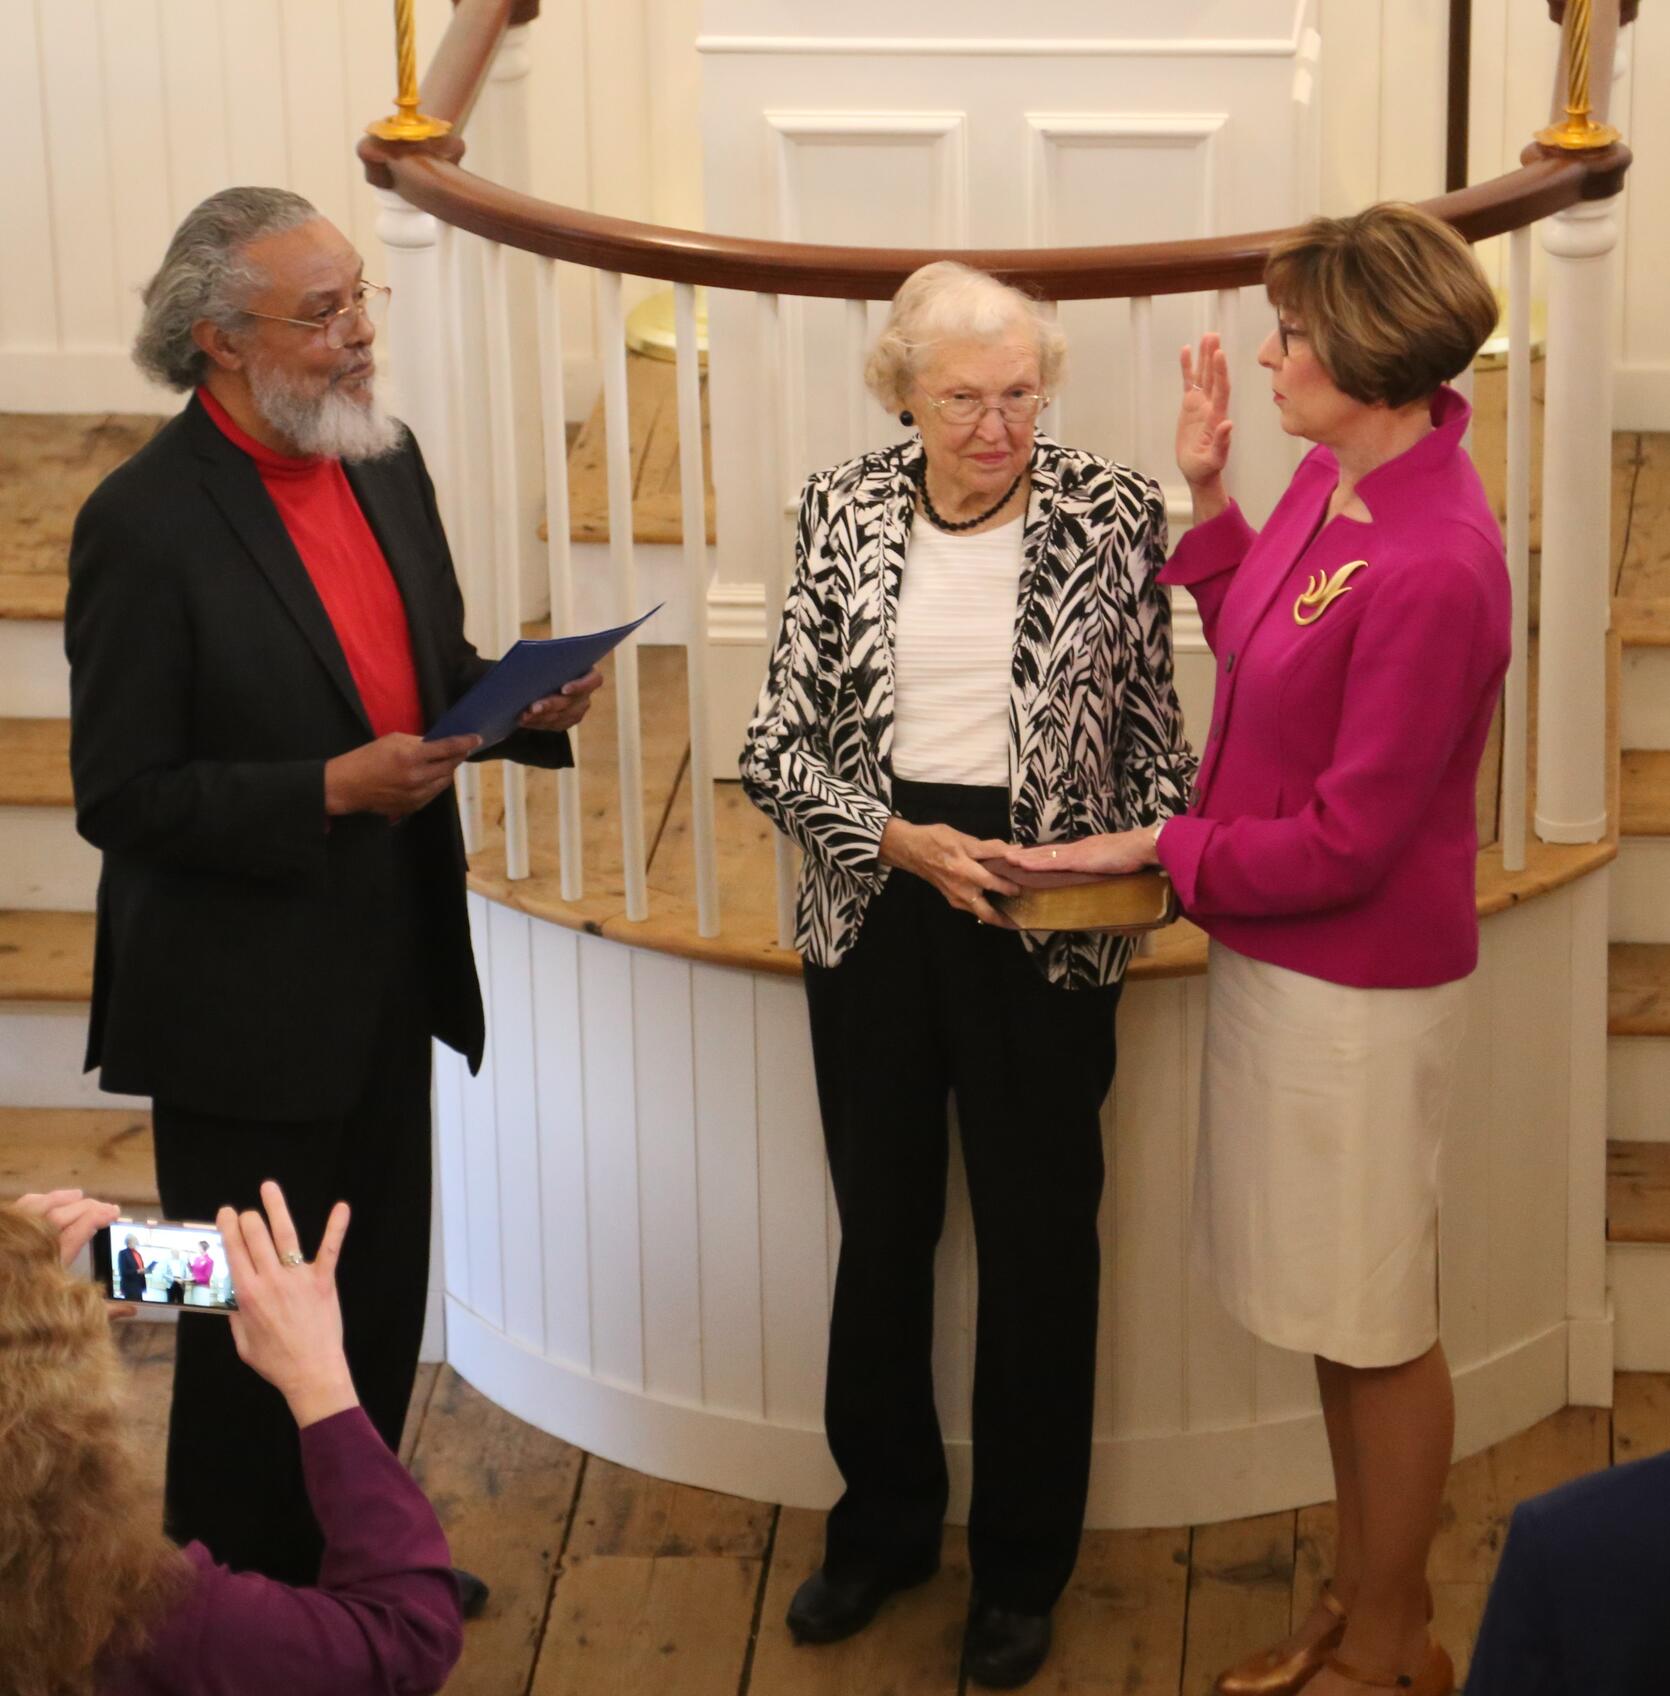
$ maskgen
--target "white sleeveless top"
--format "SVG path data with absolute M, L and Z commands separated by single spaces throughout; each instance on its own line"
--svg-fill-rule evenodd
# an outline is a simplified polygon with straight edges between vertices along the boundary
M 1024 556 L 1023 517 L 975 537 L 945 534 L 920 517 L 912 526 L 900 593 L 895 640 L 895 717 L 892 753 L 894 775 L 905 780 L 989 786 L 1009 785 L 1009 699 L 1015 623 Z

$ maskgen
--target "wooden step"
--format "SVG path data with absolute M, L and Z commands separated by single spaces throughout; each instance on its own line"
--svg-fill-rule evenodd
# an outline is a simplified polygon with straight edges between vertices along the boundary
M 1608 1032 L 1613 1036 L 1670 1036 L 1670 945 L 1617 943 L 1609 948 Z
M 1632 599 L 1618 598 L 1612 604 L 1613 624 L 1623 647 L 1670 647 L 1670 598 L 1650 599 Z
M 103 478 L 149 440 L 166 420 L 159 416 L 107 414 L 0 414 L 0 571 L 10 574 L 42 572 L 62 580 L 75 516 L 86 499 Z
M 58 621 L 63 619 L 68 580 L 62 572 L 36 572 L 0 572 L 0 620 L 37 621 Z
M 122 1204 L 125 1210 L 159 1206 L 156 1185 L 150 1115 L 135 1109 L 53 1109 L 0 1107 L 0 1198 L 67 1187 L 79 1188 L 92 1196 Z
M 1670 1244 L 1670 1142 L 1610 1142 L 1608 1146 L 1607 1241 L 1652 1244 Z
M 83 1003 L 91 1000 L 95 918 L 91 912 L 0 911 L 0 1002 L 30 1002 Z
M 0 718 L 0 806 L 74 807 L 74 797 L 69 764 L 69 723 L 66 719 Z
M 627 360 L 628 411 L 634 541 L 641 543 L 679 546 L 683 538 L 675 366 L 667 361 L 631 353 Z M 606 544 L 610 537 L 608 503 L 605 407 L 601 397 L 568 454 L 571 541 Z M 715 541 L 714 496 L 709 445 L 707 384 L 704 376 L 701 387 L 707 541 Z
M 1625 749 L 1621 755 L 1621 833 L 1626 836 L 1670 836 L 1670 750 Z

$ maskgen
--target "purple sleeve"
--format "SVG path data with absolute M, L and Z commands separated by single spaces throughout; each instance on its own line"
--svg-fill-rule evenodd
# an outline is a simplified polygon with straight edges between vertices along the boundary
M 1324 911 L 1362 899 L 1384 879 L 1397 854 L 1419 825 L 1475 709 L 1485 604 L 1474 574 L 1459 566 L 1449 571 L 1409 571 L 1379 588 L 1355 635 L 1333 757 L 1303 810 L 1282 819 L 1177 817 L 1166 824 L 1157 851 L 1186 911 L 1206 916 L 1270 916 Z
M 1249 552 L 1258 534 L 1247 522 L 1237 503 L 1231 501 L 1225 510 L 1206 522 L 1194 526 L 1185 534 L 1158 579 L 1163 585 L 1187 587 L 1199 608 L 1206 642 L 1216 651 L 1215 633 L 1218 615 L 1237 568 Z
M 384 1444 L 361 1409 L 355 1408 L 310 1425 L 300 1433 L 306 1485 L 327 1544 L 318 1588 L 296 1588 L 215 1565 L 199 1544 L 186 1551 L 198 1573 L 196 1587 L 158 1633 L 145 1661 L 167 1681 L 142 1686 L 209 1696 L 428 1696 L 442 1687 L 462 1651 L 462 1629 L 446 1538 L 422 1491 Z

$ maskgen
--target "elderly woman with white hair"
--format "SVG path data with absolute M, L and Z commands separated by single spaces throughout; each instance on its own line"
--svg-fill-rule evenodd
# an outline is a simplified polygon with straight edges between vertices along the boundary
M 983 865 L 1005 848 L 1158 824 L 1186 807 L 1194 768 L 1172 682 L 1163 497 L 1154 480 L 1036 433 L 1036 419 L 1061 379 L 1065 338 L 1036 302 L 992 277 L 947 260 L 921 268 L 902 285 L 865 373 L 873 395 L 920 435 L 810 477 L 800 506 L 796 572 L 740 768 L 750 798 L 805 850 L 797 910 L 818 1092 L 842 1233 L 829 1348 L 825 1427 L 846 1488 L 829 1517 L 824 1565 L 796 1593 L 787 1622 L 800 1641 L 832 1642 L 865 1626 L 888 1595 L 935 1572 L 949 1487 L 931 1371 L 934 1256 L 946 1205 L 949 1095 L 955 1096 L 980 1268 L 969 1551 L 975 1584 L 963 1654 L 971 1678 L 993 1688 L 1025 1683 L 1048 1654 L 1050 1612 L 1075 1563 L 1088 1487 L 1099 1271 L 1097 1216 L 1104 1171 L 1098 1113 L 1115 1070 L 1114 1013 L 1132 944 L 1114 934 L 1017 934 L 989 900 L 1015 888 Z

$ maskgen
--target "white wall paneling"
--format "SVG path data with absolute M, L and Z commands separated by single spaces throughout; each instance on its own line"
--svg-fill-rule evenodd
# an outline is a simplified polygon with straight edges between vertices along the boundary
M 802 991 L 796 979 L 693 963 L 553 926 L 470 898 L 493 1038 L 481 1080 L 461 1082 L 462 1066 L 442 1064 L 439 1087 L 450 1359 L 472 1382 L 518 1415 L 612 1460 L 693 1484 L 806 1506 L 825 1506 L 836 1490 L 820 1427 L 827 1317 L 839 1241 L 823 1158 Z M 1584 1244 L 1602 1242 L 1597 1068 L 1605 1053 L 1580 1006 L 1592 1000 L 1596 948 L 1583 942 L 1606 895 L 1604 880 L 1578 884 L 1486 920 L 1442 1182 L 1443 1337 L 1458 1377 L 1459 1453 L 1489 1445 L 1609 1378 L 1611 1329 Z M 1191 1259 L 1189 1213 L 1205 985 L 1197 977 L 1132 983 L 1119 1013 L 1120 1067 L 1104 1116 L 1107 1186 L 1091 1520 L 1098 1525 L 1192 1523 L 1320 1499 L 1332 1488 L 1309 1360 L 1256 1343 L 1225 1316 Z M 938 1261 L 935 1378 L 960 1515 L 967 1503 L 976 1278 L 972 1232 L 958 1162 Z

